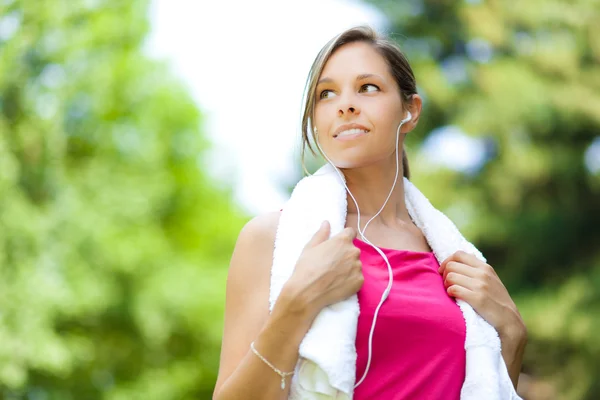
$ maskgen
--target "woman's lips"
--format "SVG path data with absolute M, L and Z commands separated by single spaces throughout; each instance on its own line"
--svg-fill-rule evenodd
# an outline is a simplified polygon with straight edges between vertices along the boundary
M 364 136 L 369 132 L 364 130 L 353 129 L 352 132 L 344 133 L 343 132 L 335 137 L 336 140 L 345 141 L 355 140 L 356 139 L 360 137 Z

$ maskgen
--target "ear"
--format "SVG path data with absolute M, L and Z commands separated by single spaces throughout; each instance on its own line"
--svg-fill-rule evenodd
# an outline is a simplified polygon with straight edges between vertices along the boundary
M 415 94 L 411 96 L 412 101 L 407 106 L 412 115 L 411 120 L 405 123 L 402 127 L 401 132 L 406 134 L 411 131 L 416 127 L 421 114 L 422 106 L 422 99 L 419 94 Z

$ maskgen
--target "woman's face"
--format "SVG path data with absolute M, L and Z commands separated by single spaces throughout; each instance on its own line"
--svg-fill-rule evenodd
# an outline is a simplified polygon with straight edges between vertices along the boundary
M 407 115 L 402 110 L 402 103 L 398 85 L 390 73 L 388 65 L 383 57 L 366 42 L 355 42 L 344 45 L 335 51 L 327 62 L 320 77 L 317 87 L 315 110 L 315 125 L 318 131 L 318 138 L 321 148 L 338 168 L 354 168 L 368 165 L 382 161 L 396 159 L 389 156 L 394 155 L 396 144 L 396 133 L 401 120 Z M 402 149 L 404 136 L 401 132 L 398 148 Z M 353 128 L 350 124 L 357 124 L 357 129 L 351 131 L 346 128 Z

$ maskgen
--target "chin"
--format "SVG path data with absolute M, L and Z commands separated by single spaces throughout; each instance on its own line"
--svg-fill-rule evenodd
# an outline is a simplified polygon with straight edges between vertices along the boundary
M 357 147 L 347 148 L 342 150 L 338 149 L 334 152 L 329 151 L 328 156 L 336 167 L 342 169 L 352 169 L 378 165 L 387 165 L 388 163 L 392 163 L 391 167 L 395 167 L 395 151 L 391 154 L 387 151 L 383 151 L 379 149 L 375 151 L 367 149 L 363 146 L 355 146 Z
M 342 169 L 350 169 L 363 167 L 369 165 L 371 157 L 368 157 L 364 154 L 349 154 L 348 153 L 341 155 L 337 155 L 334 157 L 330 157 L 331 160 L 336 167 Z

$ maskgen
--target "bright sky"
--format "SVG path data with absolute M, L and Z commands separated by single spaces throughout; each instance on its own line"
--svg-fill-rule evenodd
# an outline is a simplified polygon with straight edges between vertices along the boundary
M 280 209 L 287 196 L 280 188 L 283 181 L 293 173 L 300 146 L 300 122 L 301 100 L 307 73 L 318 51 L 329 39 L 345 29 L 366 22 L 379 30 L 386 22 L 378 10 L 358 2 L 337 0 L 305 0 L 301 2 L 286 2 L 273 0 L 229 1 L 154 0 L 151 10 L 152 31 L 148 44 L 150 54 L 167 60 L 189 89 L 206 117 L 204 129 L 215 145 L 210 167 L 211 173 L 234 186 L 237 200 L 253 214 Z
M 320 48 L 332 37 L 349 27 L 366 23 L 385 31 L 386 19 L 376 8 L 351 0 L 306 0 L 299 2 L 268 0 L 232 0 L 228 1 L 186 0 L 153 0 L 151 11 L 152 32 L 147 44 L 149 54 L 168 61 L 192 94 L 205 116 L 203 131 L 215 143 L 211 158 L 202 160 L 210 174 L 221 180 L 225 186 L 232 186 L 237 201 L 251 213 L 256 214 L 281 208 L 288 195 L 283 188 L 299 169 L 301 99 L 308 70 Z M 481 140 L 469 137 L 456 127 L 447 126 L 436 129 L 423 144 L 422 151 L 430 163 L 466 172 L 476 169 L 484 162 L 485 146 Z M 600 174 L 600 138 L 587 150 L 585 162 L 590 171 Z

